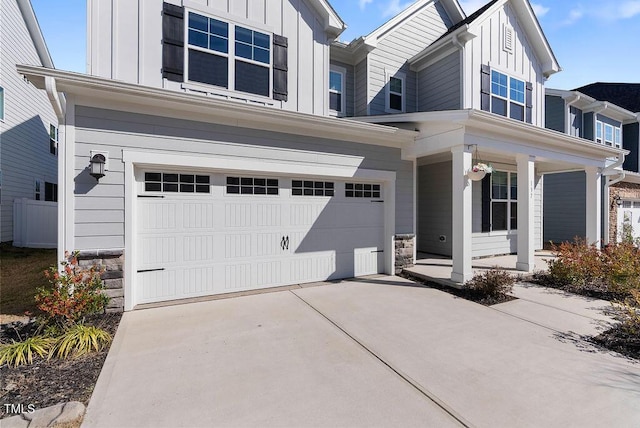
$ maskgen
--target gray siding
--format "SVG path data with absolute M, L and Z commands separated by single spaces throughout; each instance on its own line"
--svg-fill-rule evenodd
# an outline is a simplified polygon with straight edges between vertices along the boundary
M 590 112 L 592 113 L 585 113 L 583 116 L 583 138 L 593 141 L 595 136 L 594 135 L 594 130 L 593 115 L 594 113 Z
M 565 101 L 560 97 L 557 96 L 545 95 L 545 128 L 564 133 L 565 131 Z
M 322 162 L 322 153 L 362 157 L 361 168 L 397 171 L 396 202 L 396 233 L 413 233 L 413 163 L 400 160 L 400 150 L 391 148 L 241 128 L 155 116 L 84 107 L 76 107 L 76 196 L 75 216 L 76 250 L 120 248 L 124 247 L 124 166 L 122 159 L 122 149 L 156 150 L 178 154 L 248 156 L 255 159 L 296 160 L 311 162 Z M 92 149 L 109 151 L 110 170 L 97 186 L 95 179 L 88 175 L 89 154 Z
M 45 93 L 24 80 L 16 71 L 16 63 L 43 66 L 15 0 L 2 0 L 0 8 L 0 42 L 0 86 L 4 87 L 5 109 L 5 120 L 0 122 L 0 169 L 2 173 L 0 212 L 0 241 L 11 241 L 13 237 L 13 203 L 16 198 L 35 199 L 35 179 L 42 180 L 42 200 L 44 200 L 44 182 L 57 183 L 57 157 L 49 152 L 49 124 L 57 125 L 57 120 Z
M 418 202 L 417 225 L 417 247 L 418 251 L 451 256 L 452 252 L 451 242 L 452 236 L 452 181 L 450 177 L 452 176 L 451 162 L 443 162 L 418 167 Z M 445 236 L 446 240 L 440 242 L 440 236 Z
M 622 123 L 618 121 L 610 118 L 601 114 L 598 114 L 596 119 L 604 123 L 611 125 L 615 127 L 621 127 Z
M 345 86 L 343 95 L 345 98 L 345 116 L 350 117 L 354 117 L 355 106 L 354 108 L 355 100 L 355 67 L 351 65 L 336 61 L 332 59 L 331 64 L 342 68 L 346 70 L 345 83 L 344 81 Z
M 461 80 L 460 53 L 456 51 L 441 60 L 418 72 L 418 111 L 425 111 L 457 110 L 461 108 Z
M 368 75 L 367 59 L 366 58 L 355 66 L 355 98 L 354 102 L 355 106 L 355 116 L 365 116 L 368 114 L 367 107 L 367 73 Z
M 416 73 L 410 70 L 408 60 L 428 46 L 445 32 L 452 24 L 441 4 L 437 2 L 428 4 L 411 18 L 378 39 L 378 46 L 369 55 L 370 61 L 368 98 L 370 102 L 370 115 L 385 114 L 386 89 L 387 83 L 386 74 L 393 76 L 403 72 L 405 76 L 405 98 L 406 112 L 415 112 L 417 108 L 416 85 Z
M 544 230 L 543 235 L 545 244 L 550 241 L 556 242 L 573 241 L 575 236 L 585 237 L 586 229 L 586 177 L 584 172 L 570 172 L 572 173 L 550 174 L 544 176 Z
M 583 137 L 583 111 L 575 107 L 571 106 L 569 114 L 569 135 L 577 137 Z

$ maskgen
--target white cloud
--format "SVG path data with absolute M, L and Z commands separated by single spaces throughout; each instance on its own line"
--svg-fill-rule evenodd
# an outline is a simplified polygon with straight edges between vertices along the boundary
M 483 6 L 489 1 L 485 0 L 463 0 L 459 2 L 464 11 L 467 15 L 470 15 Z
M 544 16 L 549 12 L 550 8 L 546 7 L 541 4 L 537 3 L 532 3 L 531 5 L 537 17 L 540 18 Z
M 584 14 L 583 10 L 579 9 L 572 9 L 569 13 L 568 17 L 562 22 L 563 25 L 567 25 L 568 26 L 573 24 L 580 20 L 584 15 Z
M 409 6 L 414 2 L 410 1 L 402 3 L 398 0 L 390 0 L 383 12 L 383 16 L 386 17 L 394 16 L 398 14 Z
M 359 0 L 359 6 L 361 10 L 364 10 L 368 4 L 370 4 L 374 1 L 372 0 Z
M 640 14 L 640 1 L 627 1 L 619 5 L 619 14 L 620 18 L 630 18 L 636 15 Z

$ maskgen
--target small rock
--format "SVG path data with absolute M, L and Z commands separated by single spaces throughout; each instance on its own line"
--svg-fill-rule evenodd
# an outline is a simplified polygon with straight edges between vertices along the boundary
M 11 382 L 6 385 L 4 389 L 7 391 L 12 391 L 14 390 L 19 386 L 15 383 Z

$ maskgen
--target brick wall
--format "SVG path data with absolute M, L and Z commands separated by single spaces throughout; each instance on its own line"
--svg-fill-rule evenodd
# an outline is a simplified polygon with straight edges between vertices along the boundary
M 618 237 L 618 230 L 617 226 L 618 216 L 618 210 L 619 208 L 615 202 L 615 198 L 618 197 L 623 200 L 640 200 L 640 184 L 635 184 L 622 182 L 616 184 L 610 188 L 609 213 L 610 236 L 612 242 L 616 241 Z

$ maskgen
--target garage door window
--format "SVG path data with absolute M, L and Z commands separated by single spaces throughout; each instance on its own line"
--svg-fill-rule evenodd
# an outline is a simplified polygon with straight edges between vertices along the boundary
M 256 195 L 279 195 L 279 180 L 277 179 L 256 178 L 250 177 L 227 177 L 227 194 Z
M 183 193 L 210 193 L 210 176 L 206 175 L 200 175 L 172 173 L 146 172 L 145 175 L 145 191 L 152 192 Z
M 364 198 L 381 198 L 381 186 L 378 184 L 349 183 L 348 183 L 345 183 L 345 197 Z
M 312 181 L 294 180 L 292 182 L 292 196 L 323 196 L 330 197 L 334 196 L 335 192 L 335 184 L 332 182 Z

